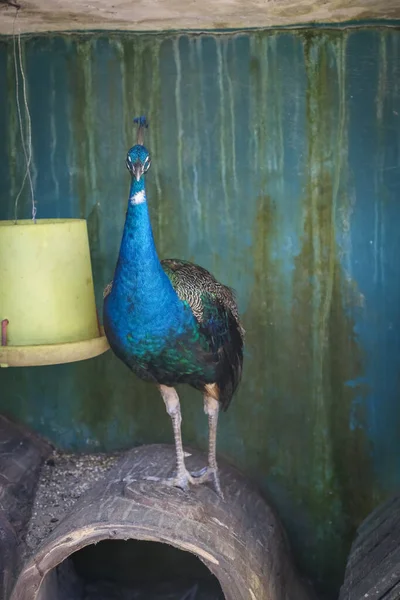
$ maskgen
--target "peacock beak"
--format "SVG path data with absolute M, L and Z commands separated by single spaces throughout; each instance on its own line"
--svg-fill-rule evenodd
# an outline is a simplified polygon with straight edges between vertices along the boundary
M 133 171 L 134 174 L 137 182 L 139 181 L 143 173 L 143 166 L 141 162 L 140 161 L 136 161 L 133 166 L 134 166 Z

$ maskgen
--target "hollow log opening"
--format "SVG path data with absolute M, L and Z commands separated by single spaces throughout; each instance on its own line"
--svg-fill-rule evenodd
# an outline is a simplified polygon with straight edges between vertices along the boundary
M 224 596 L 217 578 L 209 570 L 195 555 L 163 543 L 134 540 L 107 540 L 89 545 L 74 553 L 47 573 L 40 587 L 38 600 L 121 600 L 224 600 Z

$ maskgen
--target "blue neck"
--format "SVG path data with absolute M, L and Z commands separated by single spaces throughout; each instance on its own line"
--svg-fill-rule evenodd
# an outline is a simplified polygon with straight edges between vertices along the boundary
M 126 298 L 129 297 L 136 309 L 140 309 L 142 316 L 146 313 L 152 314 L 160 309 L 164 303 L 177 304 L 178 299 L 168 278 L 165 274 L 158 258 L 155 245 L 149 215 L 143 175 L 138 183 L 133 176 L 130 190 L 128 206 L 122 240 L 118 260 L 114 277 L 113 292 Z M 139 200 L 140 204 L 134 202 Z

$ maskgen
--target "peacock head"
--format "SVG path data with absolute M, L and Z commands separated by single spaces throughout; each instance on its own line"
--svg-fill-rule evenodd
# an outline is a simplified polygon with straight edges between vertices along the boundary
M 133 177 L 135 177 L 136 181 L 139 181 L 143 175 L 147 172 L 150 167 L 151 161 L 149 153 L 147 149 L 142 145 L 135 145 L 128 151 L 126 163 L 128 169 Z
M 148 127 L 146 118 L 142 116 L 134 119 L 134 122 L 138 124 L 137 144 L 130 149 L 127 154 L 126 165 L 132 176 L 139 182 L 142 176 L 147 172 L 151 165 L 151 161 L 149 152 L 143 144 L 144 140 L 144 129 Z

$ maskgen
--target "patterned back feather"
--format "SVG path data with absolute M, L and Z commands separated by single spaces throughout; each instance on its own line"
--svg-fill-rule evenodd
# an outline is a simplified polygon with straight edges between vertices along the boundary
M 212 300 L 219 303 L 231 312 L 243 336 L 245 332 L 241 324 L 234 293 L 232 289 L 218 282 L 210 272 L 204 268 L 200 266 L 190 262 L 178 259 L 163 259 L 161 263 L 173 286 L 179 298 L 188 303 L 199 322 L 203 321 L 204 305 L 203 298 L 205 294 L 209 295 Z

